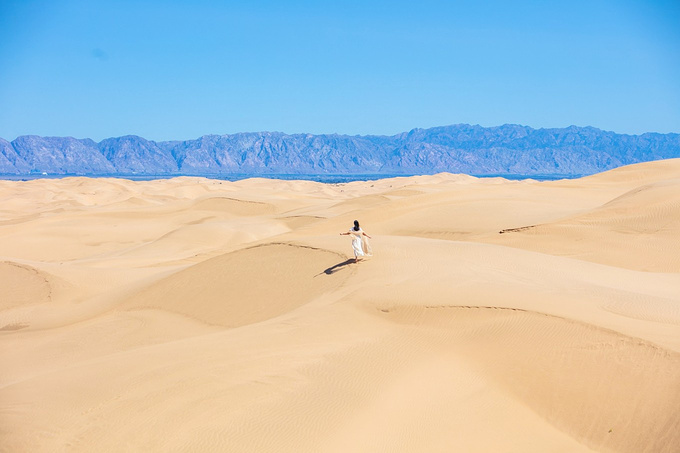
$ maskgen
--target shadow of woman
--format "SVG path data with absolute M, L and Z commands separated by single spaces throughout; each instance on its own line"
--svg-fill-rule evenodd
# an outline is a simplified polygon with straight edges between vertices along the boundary
M 333 266 L 326 269 L 322 272 L 328 275 L 332 275 L 333 273 L 337 272 L 347 265 L 355 263 L 355 260 L 352 258 L 343 262 L 333 265 Z M 317 275 L 321 275 L 321 272 L 320 274 Z

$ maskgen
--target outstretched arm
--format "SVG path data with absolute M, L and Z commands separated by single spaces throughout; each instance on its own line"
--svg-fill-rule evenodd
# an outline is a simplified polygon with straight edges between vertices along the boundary
M 362 234 L 370 239 L 372 239 L 372 237 L 367 234 L 368 233 L 362 232 Z
M 338 233 L 341 235 L 348 235 L 351 233 L 347 232 L 342 232 L 344 233 Z

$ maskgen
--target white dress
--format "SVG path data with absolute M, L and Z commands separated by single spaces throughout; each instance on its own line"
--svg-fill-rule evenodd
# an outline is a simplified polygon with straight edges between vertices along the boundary
M 354 253 L 356 257 L 365 256 L 371 256 L 372 253 L 370 245 L 366 236 L 363 236 L 363 230 L 360 229 L 357 231 L 352 228 L 348 231 L 352 237 L 352 246 Z

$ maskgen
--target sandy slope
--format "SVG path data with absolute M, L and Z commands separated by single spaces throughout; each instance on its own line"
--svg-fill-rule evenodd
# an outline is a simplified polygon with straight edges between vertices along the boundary
M 114 451 L 353 452 L 677 452 L 680 440 L 680 159 L 629 166 L 578 180 L 549 182 L 485 180 L 446 174 L 335 185 L 256 179 L 231 183 L 195 178 L 145 182 L 79 178 L 0 183 L 0 452 Z M 358 264 L 351 263 L 349 239 L 337 233 L 347 230 L 356 217 L 373 237 L 374 256 Z

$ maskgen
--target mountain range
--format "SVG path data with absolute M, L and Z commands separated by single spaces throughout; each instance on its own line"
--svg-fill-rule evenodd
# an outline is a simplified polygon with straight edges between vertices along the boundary
M 591 127 L 576 127 L 541 129 L 509 124 L 496 127 L 460 124 L 424 129 L 417 129 L 391 136 L 368 136 L 293 134 L 274 132 L 239 133 L 227 135 L 206 135 L 194 140 L 156 142 L 132 135 L 96 141 L 69 137 L 21 136 L 10 142 L 0 138 L 0 175 L 28 175 L 45 173 L 55 175 L 213 175 L 246 174 L 256 175 L 299 174 L 425 174 L 440 172 L 463 173 L 477 175 L 584 175 L 638 162 L 680 157 L 680 134 L 647 133 L 639 135 L 618 134 Z

